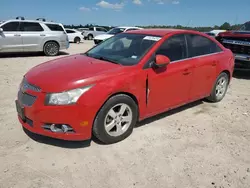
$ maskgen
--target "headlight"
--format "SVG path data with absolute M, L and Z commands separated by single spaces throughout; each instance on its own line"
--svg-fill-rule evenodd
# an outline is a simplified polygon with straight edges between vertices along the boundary
M 72 104 L 76 103 L 80 96 L 90 89 L 93 85 L 89 85 L 91 86 L 82 87 L 84 88 L 79 88 L 67 91 L 60 93 L 55 93 L 47 94 L 45 104 L 48 105 L 65 105 Z

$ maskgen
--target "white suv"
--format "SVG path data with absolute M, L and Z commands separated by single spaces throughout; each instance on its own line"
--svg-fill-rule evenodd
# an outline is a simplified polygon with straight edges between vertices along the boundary
M 59 51 L 65 49 L 69 48 L 69 40 L 65 30 L 62 24 L 58 23 L 51 22 L 47 22 L 43 19 L 31 20 L 25 20 L 22 16 L 20 19 L 18 16 L 16 20 L 9 20 L 4 22 L 0 24 L 0 52 L 33 52 L 42 51 L 48 56 L 53 56 L 58 55 Z

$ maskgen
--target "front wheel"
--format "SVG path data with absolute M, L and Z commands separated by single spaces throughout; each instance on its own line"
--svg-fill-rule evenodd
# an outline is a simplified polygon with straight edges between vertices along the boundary
M 92 40 L 93 39 L 93 35 L 89 34 L 87 38 L 88 40 Z
M 52 42 L 47 42 L 44 46 L 44 52 L 46 56 L 54 56 L 58 55 L 59 51 L 59 46 L 56 42 L 50 41 Z
M 221 101 L 224 97 L 227 91 L 229 83 L 229 76 L 224 72 L 220 74 L 217 79 L 214 86 L 212 91 L 210 95 L 207 99 L 212 102 L 217 102 Z
M 102 142 L 106 144 L 110 144 L 118 142 L 125 139 L 126 138 L 131 134 L 135 125 L 137 121 L 138 108 L 136 103 L 135 102 L 132 98 L 128 96 L 123 94 L 119 94 L 110 98 L 103 106 L 98 113 L 95 119 L 93 127 L 93 132 L 94 136 Z

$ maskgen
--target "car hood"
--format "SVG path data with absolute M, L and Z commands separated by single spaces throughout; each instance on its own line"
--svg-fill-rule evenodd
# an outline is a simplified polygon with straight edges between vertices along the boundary
M 249 37 L 250 39 L 250 31 L 229 31 L 225 32 L 219 33 L 219 36 L 222 37 L 247 37 L 248 38 Z
M 36 66 L 26 73 L 25 77 L 28 82 L 33 85 L 40 87 L 43 92 L 59 92 L 85 86 L 89 84 L 93 84 L 97 76 L 105 74 L 106 76 L 110 73 L 119 72 L 119 70 L 124 68 L 123 66 L 116 64 L 88 57 L 84 55 L 78 54 L 79 55 L 74 55 L 49 61 Z
M 99 35 L 94 38 L 94 39 L 99 40 L 104 40 L 109 38 L 115 35 L 109 34 L 101 34 L 103 35 Z

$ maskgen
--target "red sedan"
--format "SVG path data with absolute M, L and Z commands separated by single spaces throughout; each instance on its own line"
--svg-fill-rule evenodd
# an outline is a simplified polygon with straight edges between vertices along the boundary
M 86 140 L 91 138 L 92 134 L 101 141 L 108 144 L 123 140 L 131 134 L 136 123 L 141 120 L 169 110 L 202 98 L 206 98 L 213 102 L 220 102 L 225 95 L 232 76 L 234 65 L 234 57 L 231 51 L 225 48 L 213 38 L 200 32 L 181 30 L 155 29 L 145 29 L 118 34 L 94 47 L 85 53 L 73 55 L 57 59 L 38 65 L 25 74 L 18 93 L 16 104 L 19 120 L 24 127 L 34 133 L 65 140 Z

